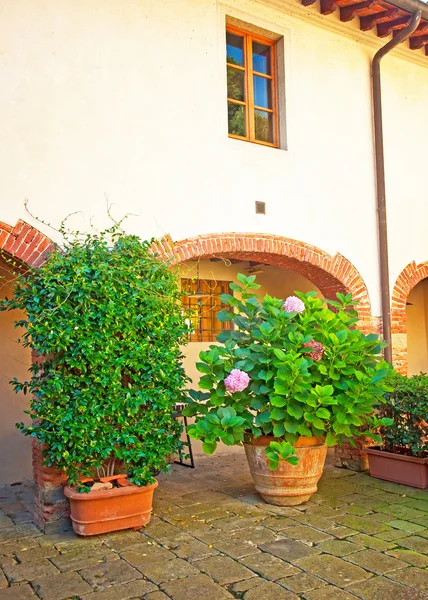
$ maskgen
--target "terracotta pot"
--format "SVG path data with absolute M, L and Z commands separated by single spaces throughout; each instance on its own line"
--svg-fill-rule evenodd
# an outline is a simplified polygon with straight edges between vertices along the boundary
M 95 535 L 129 528 L 140 529 L 149 522 L 152 509 L 153 490 L 159 485 L 156 481 L 154 484 L 143 487 L 132 485 L 125 487 L 99 491 L 91 491 L 87 493 L 81 493 L 68 486 L 64 487 L 64 495 L 70 499 L 71 517 L 74 531 L 81 536 Z
M 419 458 L 388 452 L 375 447 L 367 449 L 369 468 L 369 474 L 373 477 L 414 487 L 422 489 L 428 488 L 428 458 Z
M 246 454 L 252 476 L 255 483 L 255 488 L 264 500 L 268 503 L 280 506 L 289 506 L 298 505 L 308 500 L 317 490 L 317 484 L 322 474 L 327 452 L 327 448 L 323 439 L 302 437 L 294 444 L 295 452 L 299 459 L 298 465 L 291 465 L 286 460 L 280 461 L 278 468 L 274 471 L 269 469 L 266 449 L 275 438 L 270 436 L 262 436 L 256 439 L 252 439 L 244 444 Z

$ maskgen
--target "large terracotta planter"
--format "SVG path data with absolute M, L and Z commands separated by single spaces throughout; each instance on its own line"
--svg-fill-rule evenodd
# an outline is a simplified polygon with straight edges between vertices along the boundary
M 278 468 L 274 471 L 269 469 L 266 449 L 274 438 L 269 436 L 262 436 L 256 439 L 252 439 L 244 444 L 246 454 L 252 476 L 255 483 L 255 489 L 267 503 L 282 506 L 289 506 L 298 505 L 308 500 L 317 490 L 317 484 L 322 474 L 327 452 L 327 447 L 322 439 L 301 437 L 294 446 L 299 461 L 297 465 L 292 465 L 285 461 L 280 461 Z
M 414 487 L 422 489 L 428 488 L 428 458 L 418 458 L 389 452 L 375 448 L 368 448 L 367 451 L 369 466 L 369 474 L 373 477 Z
M 153 490 L 158 486 L 157 482 L 151 485 L 143 487 L 132 485 L 121 488 L 115 488 L 99 491 L 91 491 L 87 493 L 81 493 L 68 486 L 64 487 L 64 495 L 70 499 L 71 517 L 74 531 L 81 536 L 95 535 L 129 528 L 140 529 L 149 522 L 152 509 Z

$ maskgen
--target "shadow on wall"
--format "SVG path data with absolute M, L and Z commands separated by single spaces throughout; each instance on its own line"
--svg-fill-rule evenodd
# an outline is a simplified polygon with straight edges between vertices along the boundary
M 0 456 L 0 484 L 13 483 L 32 477 L 31 454 L 31 439 L 24 436 L 15 428 L 15 423 L 19 421 L 29 422 L 28 416 L 22 413 L 29 407 L 28 398 L 21 393 L 16 395 L 9 383 L 14 377 L 21 378 L 27 378 L 27 372 L 31 362 L 31 351 L 17 343 L 19 332 L 13 325 L 14 320 L 22 318 L 22 313 L 16 311 L 12 312 L 0 312 Z M 0 257 L 0 298 L 12 296 L 12 275 L 5 260 Z

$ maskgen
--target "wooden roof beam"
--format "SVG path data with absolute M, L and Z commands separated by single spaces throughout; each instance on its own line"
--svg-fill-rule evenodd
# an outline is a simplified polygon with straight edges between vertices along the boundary
M 399 14 L 399 9 L 394 7 L 371 15 L 361 16 L 360 19 L 360 29 L 363 31 L 368 31 L 372 29 L 376 25 L 390 20 L 395 17 Z
M 340 7 L 340 19 L 342 22 L 346 22 L 350 21 L 363 10 L 369 9 L 375 4 L 375 0 L 367 0 L 351 5 Z
M 377 25 L 377 35 L 382 38 L 390 35 L 393 31 L 398 29 L 402 29 L 408 25 L 411 19 L 411 15 L 407 15 L 402 17 L 382 23 Z
M 409 43 L 410 47 L 412 50 L 419 49 L 425 46 L 425 51 L 427 51 L 428 37 L 428 35 L 422 35 L 418 36 L 415 36 L 410 38 Z
M 320 0 L 320 10 L 321 14 L 326 15 L 328 15 L 334 13 L 337 7 L 337 3 L 336 0 Z

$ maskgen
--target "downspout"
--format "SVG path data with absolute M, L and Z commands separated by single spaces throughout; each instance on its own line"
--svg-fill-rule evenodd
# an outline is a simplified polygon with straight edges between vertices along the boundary
M 377 51 L 372 62 L 372 93 L 374 128 L 375 158 L 378 226 L 379 255 L 382 311 L 383 338 L 387 345 L 384 350 L 384 359 L 392 364 L 392 348 L 390 294 L 387 225 L 386 196 L 384 150 L 381 86 L 381 78 L 380 63 L 383 57 L 402 42 L 412 35 L 420 23 L 422 14 L 417 1 L 413 4 L 412 0 L 408 0 L 409 5 L 414 5 L 415 11 L 409 24 L 384 46 Z

